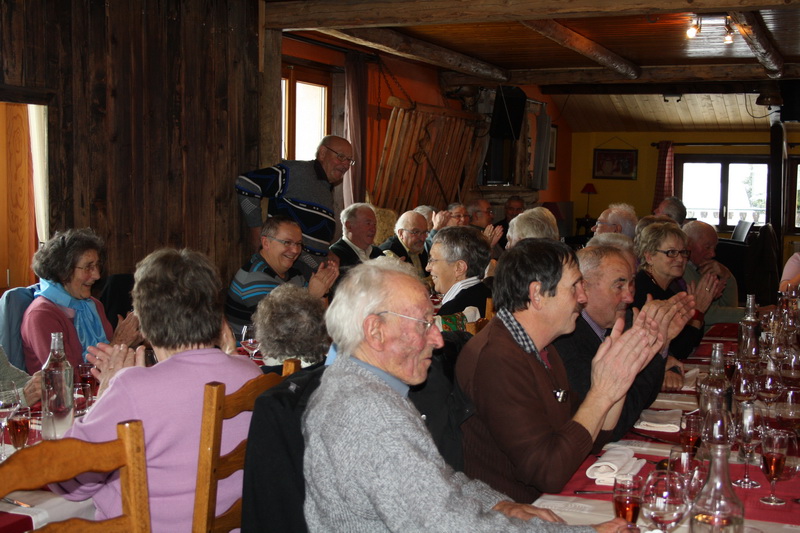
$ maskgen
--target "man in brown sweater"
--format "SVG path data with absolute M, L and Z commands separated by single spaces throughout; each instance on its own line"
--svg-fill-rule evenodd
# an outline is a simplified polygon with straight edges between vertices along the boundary
M 632 328 L 623 334 L 623 320 L 617 320 L 610 336 L 604 341 L 592 362 L 592 386 L 581 404 L 571 395 L 565 369 L 551 342 L 561 335 L 573 331 L 576 319 L 586 301 L 582 278 L 574 252 L 562 243 L 544 239 L 524 239 L 502 257 L 495 276 L 494 299 L 499 314 L 466 345 L 457 362 L 456 375 L 459 385 L 475 404 L 475 414 L 462 426 L 464 438 L 465 474 L 480 479 L 519 502 L 532 502 L 543 492 L 559 492 L 593 448 L 606 442 L 619 417 L 626 393 L 634 378 L 660 348 L 663 340 L 654 321 L 641 313 Z

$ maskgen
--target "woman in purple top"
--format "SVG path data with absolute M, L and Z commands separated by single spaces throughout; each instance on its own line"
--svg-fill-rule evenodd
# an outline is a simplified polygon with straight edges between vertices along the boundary
M 103 371 L 101 389 L 107 382 L 107 387 L 87 415 L 77 420 L 65 436 L 96 442 L 116 439 L 116 423 L 133 419 L 143 420 L 152 526 L 153 531 L 179 532 L 191 530 L 196 479 L 204 384 L 213 381 L 225 383 L 228 394 L 237 390 L 246 382 L 262 373 L 248 358 L 229 355 L 215 347 L 224 323 L 218 296 L 222 288 L 216 269 L 205 255 L 187 250 L 164 249 L 151 254 L 137 265 L 133 293 L 134 312 L 140 320 L 142 333 L 152 344 L 158 363 L 150 368 L 135 366 L 122 369 L 109 379 L 114 364 L 108 360 L 130 350 L 125 346 L 102 346 L 102 350 L 91 350 L 99 368 Z M 96 519 L 111 518 L 122 514 L 119 472 L 108 474 L 86 473 L 73 480 L 50 486 L 69 500 L 83 500 L 92 497 L 97 508 Z M 251 413 L 244 413 L 223 423 L 221 453 L 226 453 L 247 436 Z M 227 509 L 241 496 L 242 476 L 241 472 L 219 482 L 217 508 L 220 513 Z M 143 361 L 144 350 L 140 348 L 136 353 L 138 362 Z

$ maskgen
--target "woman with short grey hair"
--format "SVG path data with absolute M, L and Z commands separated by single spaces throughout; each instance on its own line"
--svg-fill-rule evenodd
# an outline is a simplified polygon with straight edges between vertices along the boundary
M 486 268 L 490 261 L 491 251 L 489 242 L 482 232 L 472 226 L 449 226 L 439 231 L 433 239 L 426 270 L 431 273 L 431 278 L 437 293 L 442 294 L 442 305 L 437 314 L 449 315 L 464 311 L 468 307 L 476 307 L 480 313 L 481 317 L 485 317 L 486 300 L 491 297 L 491 290 L 482 281 Z

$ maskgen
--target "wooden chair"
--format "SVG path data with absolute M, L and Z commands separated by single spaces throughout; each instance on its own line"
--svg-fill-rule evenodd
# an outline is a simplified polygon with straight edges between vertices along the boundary
M 15 453 L 0 466 L 0 498 L 16 490 L 30 490 L 39 489 L 48 483 L 65 481 L 85 472 L 111 472 L 120 469 L 123 515 L 115 518 L 98 522 L 77 518 L 49 524 L 37 530 L 42 532 L 87 533 L 127 532 L 146 533 L 151 532 L 144 438 L 141 420 L 120 422 L 117 426 L 117 439 L 109 442 L 93 443 L 71 438 L 43 442 Z
M 284 360 L 282 370 L 282 376 L 285 377 L 295 373 L 302 369 L 301 360 L 297 358 L 292 358 Z
M 484 315 L 487 320 L 491 320 L 495 315 L 495 310 L 494 310 L 492 298 L 487 298 L 486 303 L 485 313 Z
M 228 509 L 220 515 L 216 516 L 217 489 L 219 480 L 227 478 L 235 472 L 243 469 L 247 439 L 242 440 L 230 453 L 220 457 L 223 421 L 232 418 L 245 411 L 252 411 L 257 397 L 266 390 L 280 383 L 283 378 L 275 373 L 270 373 L 252 379 L 243 385 L 238 391 L 226 396 L 224 383 L 212 382 L 205 385 L 204 403 L 201 427 L 201 435 L 193 521 L 193 532 L 226 532 L 239 527 L 241 523 L 242 504 L 241 497 Z
M 485 318 L 480 318 L 474 322 L 468 322 L 466 325 L 466 331 L 473 335 L 475 335 L 483 329 L 490 321 Z

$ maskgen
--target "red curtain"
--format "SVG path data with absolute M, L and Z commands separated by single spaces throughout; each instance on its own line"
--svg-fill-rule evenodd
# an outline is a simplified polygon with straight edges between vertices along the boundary
M 659 152 L 655 190 L 652 209 L 654 209 L 667 197 L 674 195 L 674 150 L 672 141 L 659 141 L 658 146 Z
M 345 90 L 346 94 L 345 115 L 345 136 L 351 143 L 353 150 L 353 157 L 356 163 L 345 175 L 343 192 L 344 206 L 348 206 L 353 203 L 365 201 L 366 188 L 365 183 L 365 149 L 367 108 L 367 78 L 368 74 L 364 55 L 356 52 L 347 53 L 345 72 Z

